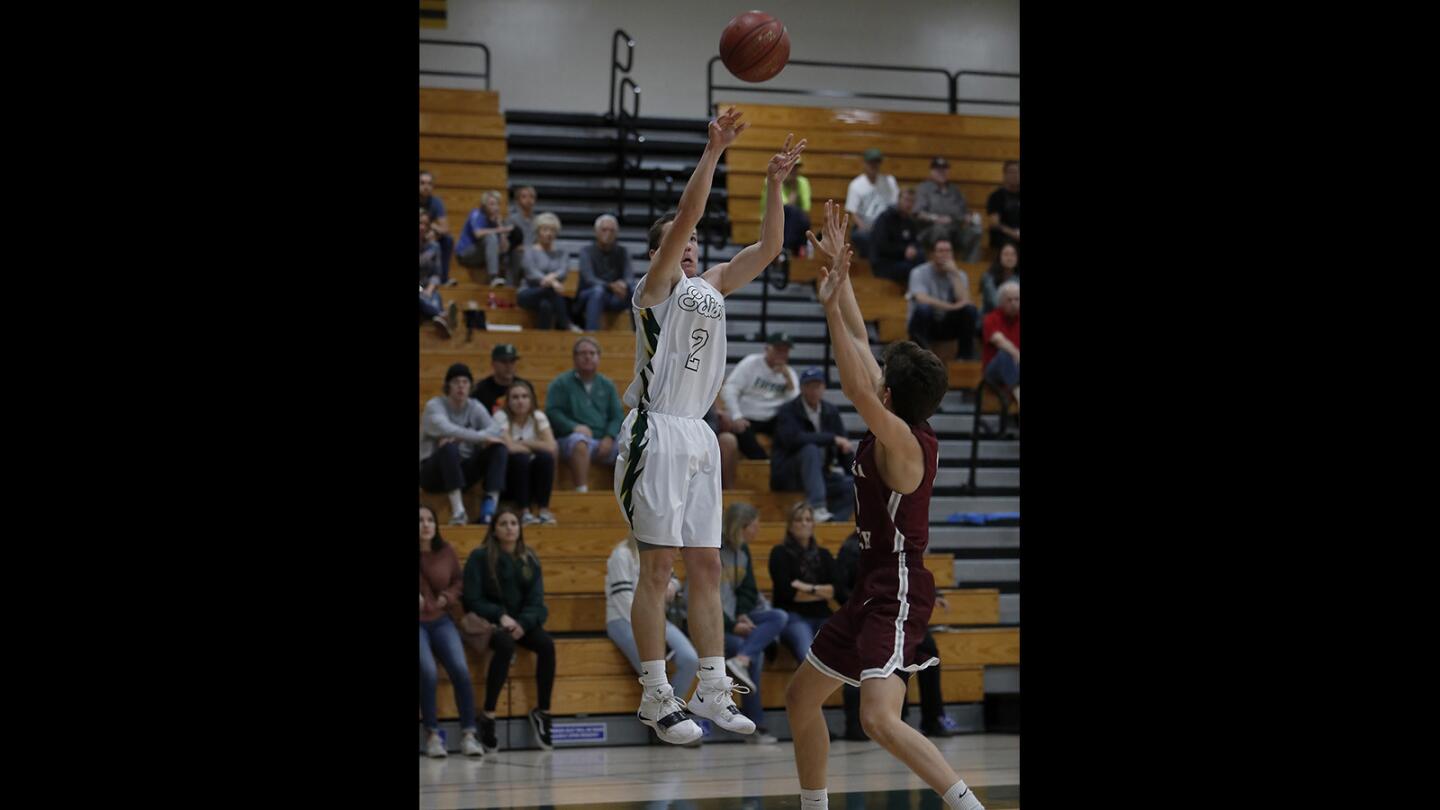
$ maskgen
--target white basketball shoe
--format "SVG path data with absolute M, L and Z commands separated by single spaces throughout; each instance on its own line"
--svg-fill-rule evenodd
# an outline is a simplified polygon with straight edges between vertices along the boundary
M 726 676 L 711 683 L 702 678 L 696 690 L 694 698 L 686 707 L 690 713 L 710 720 L 725 730 L 740 734 L 752 734 L 756 727 L 753 721 L 743 715 L 731 698 L 731 693 L 748 694 L 751 690 L 745 686 L 739 684 L 732 678 Z

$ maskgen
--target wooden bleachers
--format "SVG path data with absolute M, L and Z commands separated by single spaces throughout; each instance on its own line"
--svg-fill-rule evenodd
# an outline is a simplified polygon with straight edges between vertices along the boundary
M 493 189 L 502 193 L 502 211 L 508 206 L 508 175 L 504 117 L 499 113 L 499 92 L 430 88 L 419 88 L 419 167 L 432 172 L 435 178 L 435 192 L 445 204 L 451 233 L 455 236 L 471 210 L 477 206 L 482 192 Z
M 812 222 L 822 222 L 824 201 L 828 198 L 843 203 L 849 182 L 862 171 L 861 153 L 874 146 L 885 152 L 884 172 L 895 176 L 902 186 L 916 184 L 928 178 L 930 160 L 939 154 L 950 160 L 950 180 L 961 188 L 970 207 L 982 210 L 988 196 L 1002 181 L 1003 161 L 1019 158 L 1019 120 L 1013 118 L 752 104 L 733 104 L 751 125 L 726 153 L 728 210 L 732 226 L 732 241 L 743 244 L 759 240 L 760 198 L 766 164 L 791 131 L 808 142 L 801 172 L 812 184 Z

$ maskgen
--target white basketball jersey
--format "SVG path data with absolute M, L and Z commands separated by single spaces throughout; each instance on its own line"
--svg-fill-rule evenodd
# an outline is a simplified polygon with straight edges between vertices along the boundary
M 651 275 L 647 274 L 636 286 L 632 305 L 637 325 L 635 375 L 623 398 L 626 406 L 687 418 L 702 419 L 714 403 L 723 381 L 727 356 L 725 302 L 723 295 L 703 278 L 686 276 L 682 271 L 681 277 L 668 298 L 654 307 L 644 308 L 635 305 Z

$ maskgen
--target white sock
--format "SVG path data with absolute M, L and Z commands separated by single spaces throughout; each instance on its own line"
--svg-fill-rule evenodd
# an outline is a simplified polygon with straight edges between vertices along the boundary
M 447 492 L 450 504 L 452 515 L 459 514 L 465 511 L 462 496 L 462 491 L 458 489 Z
M 641 680 L 645 694 L 651 694 L 662 687 L 669 685 L 666 674 L 665 661 L 662 659 L 642 662 L 642 668 Z
M 588 493 L 588 485 L 581 484 L 583 485 L 577 485 L 575 492 L 579 493 Z
M 827 789 L 808 790 L 801 788 L 801 810 L 828 810 L 828 800 Z
M 947 790 L 943 796 L 943 800 L 948 808 L 963 808 L 963 810 L 983 810 L 983 806 L 962 779 L 958 781 Z
M 712 688 L 718 688 L 718 684 L 728 677 L 723 656 L 703 657 L 699 659 L 699 675 L 702 685 L 706 685 Z

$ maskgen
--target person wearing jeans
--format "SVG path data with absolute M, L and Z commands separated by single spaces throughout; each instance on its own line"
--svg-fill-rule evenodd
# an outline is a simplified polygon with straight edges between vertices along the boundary
M 786 611 L 790 618 L 781 633 L 781 641 L 790 648 L 797 662 L 804 661 L 816 633 L 831 613 L 827 600 L 836 596 L 837 573 L 834 559 L 828 550 L 818 545 L 814 536 L 814 512 L 808 503 L 801 501 L 790 507 L 784 541 L 772 550 L 769 560 L 775 607 Z
M 462 591 L 460 567 L 454 549 L 440 537 L 435 512 L 422 504 L 420 508 L 420 602 L 419 625 L 420 700 L 423 724 L 427 732 L 426 754 L 432 758 L 447 757 L 446 745 L 440 740 L 436 696 L 438 685 L 437 657 L 445 668 L 453 687 L 463 733 L 462 748 L 466 756 L 483 756 L 483 748 L 476 739 L 476 721 L 473 691 L 459 632 L 448 614 L 459 609 Z
M 765 649 L 777 639 L 788 622 L 788 615 L 783 611 L 770 608 L 759 594 L 755 579 L 749 543 L 759 534 L 759 514 L 757 508 L 745 503 L 735 503 L 726 508 L 723 516 L 720 554 L 722 573 L 720 585 L 725 639 L 726 668 L 737 681 L 750 690 L 742 699 L 741 711 L 756 724 L 757 730 L 745 740 L 758 744 L 773 744 L 779 740 L 764 730 L 764 710 L 760 688 Z
M 1020 285 L 1012 279 L 1002 284 L 997 292 L 999 300 L 997 307 L 984 318 L 982 325 L 982 363 L 985 379 L 994 385 L 1008 391 L 1018 407 L 1020 384 Z
M 853 511 L 853 480 L 846 470 L 852 457 L 853 443 L 847 438 L 838 407 L 823 400 L 825 384 L 823 371 L 810 367 L 801 377 L 801 394 L 777 410 L 774 453 L 771 462 L 771 489 L 777 491 L 803 489 L 816 521 L 848 520 Z
M 612 551 L 607 562 L 605 589 L 606 595 L 606 633 L 626 657 L 637 675 L 642 673 L 642 665 L 630 620 L 635 586 L 638 580 L 640 568 L 637 541 L 631 536 L 618 544 Z M 682 630 L 673 622 L 667 620 L 665 634 L 666 644 L 672 655 L 676 670 L 670 681 L 674 693 L 683 698 L 689 695 L 698 671 L 698 655 L 693 645 Z M 667 605 L 675 600 L 681 585 L 680 580 L 672 575 L 666 594 Z
M 470 484 L 483 479 L 486 496 L 478 523 L 488 522 L 497 504 L 506 476 L 509 448 L 496 428 L 488 409 L 468 395 L 473 381 L 471 372 L 464 363 L 454 363 L 447 371 L 444 387 L 446 394 L 427 401 L 422 419 L 419 477 L 420 486 L 427 492 L 445 493 L 450 499 L 452 525 L 462 525 L 469 522 L 461 495 Z
M 907 323 L 910 338 L 923 347 L 933 349 L 937 342 L 955 341 L 958 357 L 973 359 L 975 329 L 978 319 L 978 310 L 969 297 L 970 282 L 967 273 L 954 262 L 952 245 L 947 238 L 936 240 L 930 250 L 930 260 L 913 268 L 909 274 L 907 297 L 909 301 Z M 954 358 L 937 353 L 943 362 Z
M 580 273 L 579 298 L 581 310 L 584 314 L 584 329 L 597 332 L 602 326 L 602 312 L 626 310 L 630 308 L 634 287 L 634 275 L 628 251 L 618 243 L 618 222 L 614 216 L 606 214 L 598 217 L 595 223 L 596 244 L 586 246 L 580 250 L 579 265 Z
M 517 301 L 520 307 L 537 313 L 537 328 L 544 330 L 555 328 L 579 332 L 583 330 L 570 322 L 569 302 L 564 296 L 563 282 L 569 271 L 567 252 L 555 246 L 555 240 L 561 225 L 558 217 L 550 213 L 542 213 L 535 218 L 536 242 L 525 249 L 523 255 L 523 284 L 517 292 Z
M 524 545 L 521 515 L 507 505 L 499 509 L 493 518 L 483 544 L 471 553 L 464 570 L 463 601 L 465 609 L 490 622 L 495 627 L 490 639 L 493 654 L 487 674 L 483 711 L 479 718 L 481 742 L 488 753 L 496 750 L 495 720 L 499 694 L 507 678 L 515 648 L 521 646 L 536 653 L 537 706 L 529 714 L 532 730 L 541 749 L 552 750 L 550 708 L 555 676 L 556 658 L 554 642 L 542 627 L 549 613 L 544 603 L 543 578 L 538 557 Z
M 462 227 L 462 231 L 456 243 L 456 262 L 468 268 L 487 271 L 486 281 L 495 286 L 503 286 L 506 282 L 501 263 L 502 248 L 508 253 L 508 235 L 516 226 L 501 221 L 499 192 L 493 190 L 484 192 L 479 205 L 468 216 Z

